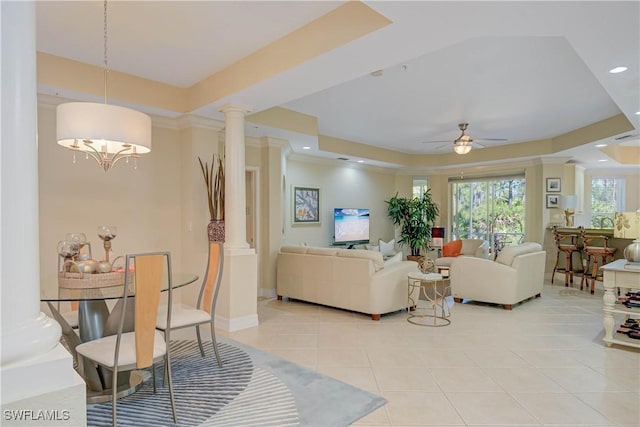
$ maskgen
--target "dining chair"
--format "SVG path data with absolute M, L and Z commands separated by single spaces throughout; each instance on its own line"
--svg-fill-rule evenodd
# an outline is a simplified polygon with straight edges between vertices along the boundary
M 131 266 L 134 273 L 125 275 L 124 287 L 117 334 L 86 342 L 77 346 L 76 351 L 85 358 L 113 372 L 112 379 L 112 425 L 117 426 L 117 386 L 118 372 L 137 370 L 151 367 L 154 392 L 156 392 L 156 380 L 154 363 L 164 360 L 174 423 L 178 423 L 171 377 L 170 353 L 168 349 L 169 330 L 164 335 L 155 329 L 162 285 L 165 263 L 168 283 L 168 301 L 170 307 L 172 299 L 172 279 L 171 260 L 169 252 L 148 253 L 126 255 L 125 271 L 132 271 Z M 125 319 L 127 312 L 127 304 L 134 304 L 135 311 L 133 331 L 125 331 Z M 171 309 L 166 314 L 166 323 L 171 324 Z M 80 358 L 83 364 L 88 362 Z
M 224 250 L 222 242 L 209 242 L 209 253 L 207 267 L 197 301 L 195 306 L 191 305 L 181 304 L 168 310 L 164 308 L 158 317 L 156 325 L 157 329 L 164 332 L 166 341 L 169 342 L 168 331 L 189 327 L 195 327 L 199 348 L 203 358 L 205 355 L 200 332 L 200 326 L 209 324 L 214 352 L 219 367 L 223 366 L 219 351 L 215 334 L 215 308 L 221 283 L 224 260 Z M 161 314 L 165 311 L 173 311 L 170 323 L 167 316 Z

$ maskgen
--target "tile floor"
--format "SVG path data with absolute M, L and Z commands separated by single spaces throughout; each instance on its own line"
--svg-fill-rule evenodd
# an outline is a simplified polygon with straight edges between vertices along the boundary
M 356 426 L 527 426 L 531 425 L 594 426 L 640 426 L 640 350 L 623 347 L 607 348 L 602 341 L 602 289 L 593 296 L 575 289 L 546 284 L 541 298 L 518 305 L 510 312 L 498 307 L 473 303 L 455 304 L 452 309 L 451 326 L 431 328 L 408 323 L 406 311 L 385 315 L 377 323 L 364 315 L 296 301 L 263 300 L 258 304 L 260 326 L 228 334 L 231 338 L 272 353 L 358 387 L 385 396 L 388 404 L 358 421 Z

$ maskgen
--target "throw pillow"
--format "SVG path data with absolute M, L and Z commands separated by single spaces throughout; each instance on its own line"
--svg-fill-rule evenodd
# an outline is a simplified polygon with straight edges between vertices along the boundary
M 456 257 L 460 255 L 462 246 L 462 240 L 455 240 L 445 244 L 442 249 L 443 258 L 444 257 Z
M 379 240 L 379 249 L 383 257 L 391 257 L 395 255 L 396 254 L 395 247 L 395 239 L 390 240 L 392 241 L 386 242 Z
M 401 253 L 402 252 L 398 253 L 394 256 L 389 258 L 384 261 L 384 268 L 386 268 L 390 266 L 391 265 L 401 262 L 403 258 L 403 254 Z

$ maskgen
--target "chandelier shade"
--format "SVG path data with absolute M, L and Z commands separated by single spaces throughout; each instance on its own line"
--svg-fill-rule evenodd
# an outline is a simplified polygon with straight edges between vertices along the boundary
M 128 108 L 114 105 L 85 102 L 72 102 L 59 105 L 57 109 L 57 140 L 58 144 L 75 151 L 85 152 L 92 157 L 107 171 L 120 159 L 129 157 L 136 158 L 151 151 L 151 120 L 148 115 Z

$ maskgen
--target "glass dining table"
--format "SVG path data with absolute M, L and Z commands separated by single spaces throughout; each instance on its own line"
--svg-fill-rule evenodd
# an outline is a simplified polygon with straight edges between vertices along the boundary
M 118 325 L 122 312 L 123 283 L 118 285 L 94 287 L 64 287 L 58 286 L 47 288 L 42 287 L 40 300 L 47 304 L 55 320 L 60 324 L 65 342 L 75 361 L 80 375 L 84 378 L 87 385 L 87 403 L 98 403 L 110 401 L 112 379 L 110 371 L 96 367 L 92 363 L 83 361 L 74 348 L 81 343 L 107 336 L 117 334 Z M 142 386 L 143 378 L 137 371 L 118 373 L 118 389 L 117 396 L 122 397 L 133 393 Z M 60 302 L 78 302 L 78 326 L 77 331 L 71 327 L 59 310 Z M 172 286 L 174 290 L 196 282 L 199 277 L 193 274 L 172 274 Z M 125 322 L 123 332 L 134 330 L 134 314 L 135 304 L 128 303 L 126 307 Z M 164 277 L 161 290 L 165 293 L 169 288 L 169 281 Z M 129 295 L 135 295 L 135 282 L 131 281 Z M 108 300 L 116 301 L 113 308 L 109 311 Z

